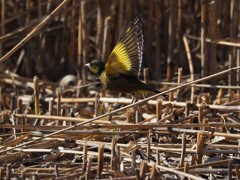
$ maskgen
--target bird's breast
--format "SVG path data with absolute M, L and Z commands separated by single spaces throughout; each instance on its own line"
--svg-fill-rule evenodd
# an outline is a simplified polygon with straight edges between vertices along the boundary
M 104 87 L 107 87 L 108 81 L 106 74 L 106 71 L 103 71 L 99 77 L 100 80 Z

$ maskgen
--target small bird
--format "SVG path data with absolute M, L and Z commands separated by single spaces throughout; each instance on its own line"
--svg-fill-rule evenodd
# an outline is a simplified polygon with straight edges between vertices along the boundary
M 141 18 L 139 14 L 133 21 L 131 21 L 124 27 L 116 44 L 105 64 L 105 63 L 99 60 L 93 60 L 89 63 L 85 65 L 94 74 L 98 76 L 101 82 L 106 89 L 112 92 L 129 93 L 135 94 L 142 93 L 146 93 L 150 92 L 159 93 L 159 91 L 147 85 L 141 81 L 138 77 L 141 69 L 143 52 L 143 38 Z

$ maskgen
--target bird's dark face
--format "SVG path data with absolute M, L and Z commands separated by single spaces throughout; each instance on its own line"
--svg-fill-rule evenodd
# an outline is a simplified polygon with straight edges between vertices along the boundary
M 85 66 L 89 68 L 90 71 L 98 76 L 102 75 L 101 74 L 105 69 L 105 65 L 102 61 L 98 60 L 92 60 L 91 62 L 85 65 Z

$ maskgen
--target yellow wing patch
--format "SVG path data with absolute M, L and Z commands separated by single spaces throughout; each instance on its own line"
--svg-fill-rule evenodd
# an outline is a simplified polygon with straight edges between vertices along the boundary
M 143 37 L 141 20 L 140 16 L 137 16 L 134 21 L 127 24 L 123 29 L 118 40 L 116 45 L 113 50 L 106 62 L 105 68 L 107 77 L 108 76 L 116 76 L 120 74 L 132 75 L 138 77 L 139 73 L 141 69 L 142 60 L 143 48 Z
M 116 75 L 120 73 L 125 74 L 129 74 L 131 70 L 132 64 L 131 65 L 131 60 L 130 58 L 127 50 L 123 43 L 119 42 L 117 44 L 111 53 L 108 60 L 107 61 L 105 68 L 107 76 L 112 76 Z

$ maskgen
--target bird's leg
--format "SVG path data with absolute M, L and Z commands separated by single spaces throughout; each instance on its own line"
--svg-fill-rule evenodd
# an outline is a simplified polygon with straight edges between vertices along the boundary
M 138 99 L 138 94 L 136 93 L 135 92 L 132 96 L 132 100 L 131 104 L 132 104 L 138 101 L 139 97 Z
M 132 95 L 132 99 L 131 103 L 132 105 L 135 101 L 135 97 L 136 96 Z
M 140 119 L 141 119 L 141 115 L 139 106 L 137 105 L 138 106 L 134 106 L 132 107 L 135 115 L 135 122 L 136 124 L 139 123 Z M 132 103 L 134 103 L 138 101 L 139 100 L 138 95 L 136 92 L 132 97 Z
M 119 107 L 120 103 L 119 105 L 119 100 L 122 95 L 122 93 L 119 93 L 118 96 L 118 100 L 117 101 L 113 106 L 113 110 L 115 110 Z
M 139 106 L 136 106 L 134 109 L 135 119 L 135 123 L 138 124 L 141 120 L 141 112 Z

